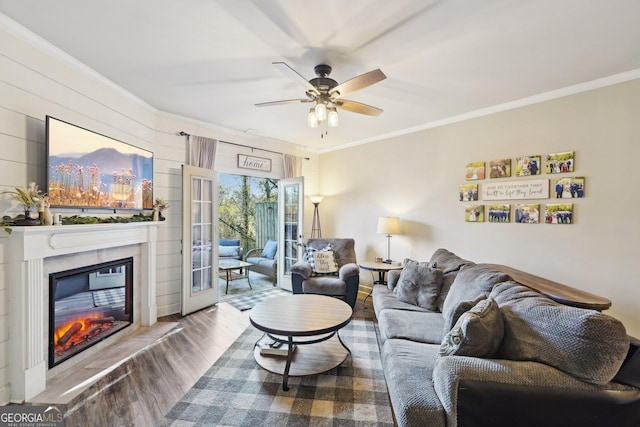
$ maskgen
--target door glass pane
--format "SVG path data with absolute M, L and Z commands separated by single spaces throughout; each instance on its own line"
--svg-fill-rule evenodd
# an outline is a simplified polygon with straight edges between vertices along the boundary
M 192 278 L 193 276 L 192 283 L 192 292 L 195 293 L 199 292 L 201 289 L 201 274 L 200 270 L 196 270 L 192 272 Z
M 192 223 L 197 224 L 201 223 L 202 221 L 201 203 L 197 202 L 192 202 Z
M 290 275 L 290 267 L 297 261 L 298 247 L 298 225 L 299 199 L 298 195 L 299 190 L 299 186 L 297 185 L 287 185 L 284 189 L 284 217 L 285 221 L 284 234 L 285 256 L 284 275 Z
M 211 209 L 213 193 L 211 191 L 212 185 L 211 181 L 193 177 L 192 182 L 192 257 L 193 261 L 192 270 L 192 292 L 195 293 L 208 289 L 212 287 L 211 276 L 212 261 L 211 242 L 213 232 L 211 219 L 212 213 Z

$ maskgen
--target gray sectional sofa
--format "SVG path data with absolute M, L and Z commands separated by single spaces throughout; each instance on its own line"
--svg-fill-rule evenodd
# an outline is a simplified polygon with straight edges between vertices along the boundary
M 585 426 L 599 425 L 640 426 L 640 350 L 631 345 L 622 322 L 600 311 L 562 304 L 516 281 L 493 265 L 480 265 L 461 258 L 445 249 L 438 249 L 428 262 L 406 261 L 402 271 L 390 272 L 387 285 L 374 285 L 373 302 L 380 333 L 382 363 L 396 421 L 399 426 Z M 627 363 L 637 365 L 625 370 Z

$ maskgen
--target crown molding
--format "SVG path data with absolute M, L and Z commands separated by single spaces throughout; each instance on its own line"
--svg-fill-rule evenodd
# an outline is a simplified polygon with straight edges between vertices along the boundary
M 633 70 L 598 79 L 527 97 L 505 103 L 492 106 L 416 126 L 399 130 L 395 132 L 388 133 L 365 139 L 355 141 L 335 147 L 319 150 L 317 154 L 323 154 L 348 148 L 388 139 L 448 125 L 493 114 L 523 107 L 594 90 L 630 81 L 635 80 L 640 78 L 640 69 Z
M 154 113 L 158 111 L 155 107 L 138 97 L 90 67 L 76 59 L 67 53 L 46 40 L 11 19 L 0 12 L 0 28 L 19 39 L 27 43 L 43 53 L 54 58 L 74 70 L 104 85 L 110 89 L 143 107 L 148 109 Z

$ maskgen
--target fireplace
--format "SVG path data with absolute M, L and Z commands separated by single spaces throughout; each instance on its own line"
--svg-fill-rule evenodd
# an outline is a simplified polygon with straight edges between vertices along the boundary
M 30 400 L 45 390 L 50 379 L 72 375 L 75 364 L 87 359 L 98 357 L 101 352 L 107 350 L 120 336 L 124 338 L 138 328 L 143 328 L 153 325 L 157 319 L 156 286 L 156 244 L 160 222 L 146 221 L 144 222 L 26 227 L 15 227 L 11 234 L 0 240 L 0 250 L 6 254 L 8 264 L 5 268 L 8 288 L 8 316 L 0 316 L 0 327 L 8 331 L 11 351 L 8 355 L 8 365 L 6 371 L 9 377 L 11 402 L 20 403 Z M 132 325 L 51 368 L 48 359 L 50 292 L 50 274 L 121 259 L 133 256 L 134 264 L 133 272 Z
M 49 274 L 49 368 L 51 368 L 132 324 L 133 320 L 133 257 L 127 258 Z

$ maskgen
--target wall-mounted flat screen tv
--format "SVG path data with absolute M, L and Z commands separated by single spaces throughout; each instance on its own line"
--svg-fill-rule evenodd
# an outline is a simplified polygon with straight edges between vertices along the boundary
M 153 153 L 148 151 L 63 121 L 47 115 L 46 124 L 48 173 L 47 178 L 47 192 L 52 207 L 65 207 L 121 210 L 127 209 L 134 210 L 153 209 Z

